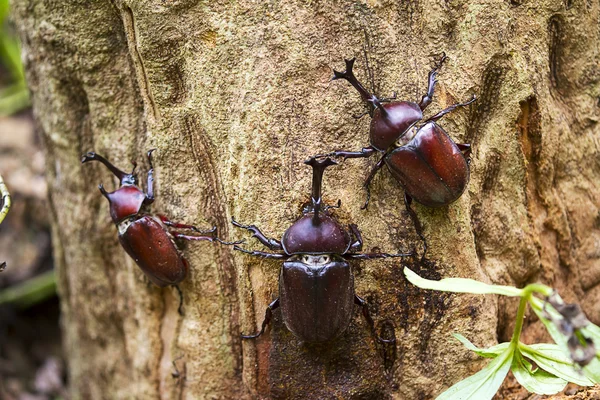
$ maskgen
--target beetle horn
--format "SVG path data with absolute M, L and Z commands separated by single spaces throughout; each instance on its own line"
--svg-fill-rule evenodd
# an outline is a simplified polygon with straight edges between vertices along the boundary
M 122 185 L 126 180 L 130 180 L 133 174 L 129 174 L 121 170 L 116 167 L 103 157 L 93 152 L 89 152 L 82 156 L 81 162 L 84 163 L 91 161 L 98 161 L 102 163 L 116 176 L 117 176 Z M 134 168 L 135 171 L 135 165 Z
M 321 195 L 322 189 L 322 179 L 324 170 L 329 166 L 338 164 L 330 158 L 327 158 L 322 161 L 317 160 L 315 156 L 305 161 L 305 164 L 309 165 L 313 168 L 312 189 L 312 196 L 311 196 L 313 211 L 313 224 L 317 225 L 321 222 L 318 215 L 322 208 L 322 199 Z
M 347 80 L 359 93 L 361 97 L 367 104 L 369 110 L 369 114 L 372 116 L 374 108 L 377 106 L 373 101 L 379 101 L 377 97 L 369 92 L 357 79 L 353 72 L 353 66 L 355 61 L 355 57 L 351 59 L 345 59 L 346 66 L 346 70 L 342 72 L 337 71 L 333 69 L 334 75 L 332 80 L 343 79 Z

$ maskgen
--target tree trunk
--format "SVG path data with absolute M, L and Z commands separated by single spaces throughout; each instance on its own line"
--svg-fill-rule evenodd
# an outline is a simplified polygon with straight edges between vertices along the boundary
M 518 285 L 540 281 L 556 287 L 567 300 L 581 302 L 591 320 L 600 324 L 600 112 L 599 1 L 529 0 L 359 2 L 270 2 L 120 1 L 14 0 L 13 12 L 21 33 L 37 122 L 46 148 L 50 206 L 72 395 L 74 399 L 127 398 L 368 398 L 429 399 L 485 364 L 450 336 L 458 331 L 481 347 L 509 339 L 517 302 L 489 296 L 448 295 L 417 290 L 402 277 L 405 264 L 426 277 L 469 277 L 499 284 Z M 399 98 L 416 101 L 425 93 L 427 72 L 443 51 L 447 56 L 429 113 L 478 95 L 475 105 L 448 115 L 439 123 L 457 143 L 472 143 L 471 181 L 465 194 L 451 206 L 435 209 L 414 205 L 429 245 L 428 261 L 369 261 L 354 265 L 357 294 L 366 298 L 379 330 L 395 328 L 398 355 L 375 344 L 358 310 L 345 335 L 326 345 L 304 345 L 285 328 L 278 310 L 264 338 L 242 342 L 239 334 L 257 331 L 267 306 L 277 295 L 279 262 L 251 258 L 225 247 L 203 242 L 185 245 L 191 273 L 181 285 L 184 295 L 184 316 L 178 316 L 176 290 L 152 286 L 120 246 L 106 203 L 95 186 L 102 182 L 111 190 L 115 182 L 101 165 L 80 165 L 81 154 L 94 149 L 125 170 L 132 159 L 145 163 L 145 151 L 155 147 L 157 199 L 152 209 L 176 220 L 207 227 L 216 225 L 221 238 L 247 238 L 246 248 L 262 249 L 258 243 L 230 225 L 230 217 L 260 226 L 269 236 L 279 237 L 300 213 L 309 197 L 311 170 L 301 162 L 311 155 L 338 149 L 357 150 L 368 144 L 369 117 L 357 121 L 350 116 L 363 110 L 358 95 L 345 81 L 330 82 L 333 68 L 344 69 L 343 58 L 357 57 L 356 75 L 383 96 L 397 90 Z M 335 213 L 343 223 L 356 223 L 363 232 L 366 248 L 392 252 L 422 247 L 403 205 L 403 190 L 386 170 L 373 183 L 369 211 L 359 209 L 366 196 L 361 186 L 375 160 L 349 160 L 325 173 L 325 202 L 343 201 Z M 534 317 L 527 319 L 526 340 L 547 340 Z

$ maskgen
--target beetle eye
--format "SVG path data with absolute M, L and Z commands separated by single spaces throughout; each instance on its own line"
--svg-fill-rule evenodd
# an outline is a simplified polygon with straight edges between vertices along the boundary
M 325 263 L 329 263 L 330 258 L 328 257 L 330 256 L 323 256 L 323 262 Z
M 307 256 L 303 256 L 303 259 L 304 263 L 309 263 L 309 257 Z

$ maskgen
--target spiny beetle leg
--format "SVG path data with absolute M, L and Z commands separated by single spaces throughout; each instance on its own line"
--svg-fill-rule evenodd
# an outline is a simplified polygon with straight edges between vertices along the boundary
M 387 154 L 384 154 L 381 158 L 377 163 L 370 173 L 367 179 L 364 184 L 364 187 L 367 193 L 367 197 L 365 202 L 363 206 L 361 206 L 361 209 L 366 210 L 368 206 L 370 199 L 371 194 L 370 193 L 370 185 L 375 176 L 377 172 L 381 169 L 385 162 L 385 158 Z
M 405 192 L 404 195 L 404 200 L 406 209 L 413 224 L 416 232 L 423 244 L 423 253 L 421 257 L 422 262 L 425 258 L 428 248 L 427 242 L 423 234 L 422 226 L 415 212 L 411 207 L 412 201 L 412 197 Z
M 395 338 L 388 340 L 389 339 L 384 339 L 379 336 L 376 331 L 374 322 L 370 314 L 366 301 L 357 295 L 355 293 L 354 298 L 354 303 L 361 307 L 363 315 L 373 335 L 379 343 L 387 344 L 388 343 L 393 343 L 397 342 Z
M 180 299 L 179 303 L 178 310 L 179 315 L 183 316 L 183 294 L 179 286 L 180 285 L 173 285 L 176 289 L 179 295 L 179 299 Z
M 427 106 L 431 103 L 434 94 L 435 86 L 437 82 L 436 78 L 438 69 L 442 66 L 443 62 L 447 59 L 445 52 L 441 59 L 432 70 L 428 73 L 428 87 L 426 95 L 423 96 L 419 104 L 420 110 L 424 111 Z
M 264 332 L 267 326 L 270 322 L 272 318 L 272 311 L 278 308 L 280 304 L 279 302 L 279 298 L 275 300 L 270 304 L 268 306 L 265 313 L 265 317 L 262 323 L 261 329 L 257 334 L 251 335 L 241 335 L 242 339 L 255 339 L 262 335 Z
M 348 253 L 341 256 L 346 259 L 364 260 L 392 258 L 403 257 L 410 257 L 414 256 L 414 252 L 409 253 L 398 253 L 394 254 L 386 253 Z
M 154 170 L 152 162 L 152 153 L 157 149 L 150 149 L 147 154 L 149 165 L 149 169 L 147 177 L 147 191 L 145 201 L 144 199 L 144 204 L 149 204 L 153 203 L 155 199 L 153 186 L 154 180 Z
M 471 153 L 471 151 L 472 149 L 470 144 L 459 144 L 457 143 L 456 145 L 463 154 L 465 158 L 466 158 L 469 160 Z
M 356 240 L 350 247 L 350 251 L 358 251 L 358 252 L 362 251 L 363 245 L 363 241 L 362 236 L 356 224 L 349 224 L 349 228 L 351 232 Z
M 232 242 L 224 241 L 218 237 L 206 236 L 195 236 L 183 234 L 179 232 L 171 232 L 171 234 L 174 238 L 192 241 L 208 241 L 212 242 L 215 241 L 224 245 L 236 245 L 244 243 L 244 240 L 236 241 Z
M 254 225 L 245 225 L 238 222 L 232 217 L 231 221 L 233 225 L 240 228 L 245 229 L 251 232 L 253 237 L 257 238 L 261 243 L 267 247 L 272 250 L 282 250 L 283 248 L 281 243 L 278 239 L 270 238 L 263 234 L 259 228 Z
M 214 226 L 210 229 L 206 230 L 201 230 L 195 226 L 186 224 L 179 223 L 169 220 L 166 216 L 162 215 L 158 215 L 158 216 L 162 222 L 166 225 L 170 227 L 184 229 L 189 229 L 194 231 L 198 233 L 205 234 L 212 233 L 216 232 L 216 226 Z
M 266 258 L 279 259 L 283 259 L 288 257 L 287 255 L 280 253 L 271 253 L 259 251 L 250 251 L 242 248 L 236 245 L 234 245 L 234 250 L 240 251 L 247 254 L 254 256 Z
M 424 121 L 425 123 L 437 121 L 445 115 L 453 111 L 457 108 L 459 107 L 463 107 L 469 105 L 474 102 L 477 98 L 474 94 L 472 98 L 472 99 L 466 102 L 462 103 L 455 104 L 443 110 L 431 117 Z
M 314 158 L 341 157 L 344 159 L 353 158 L 367 158 L 371 156 L 377 152 L 372 146 L 362 148 L 360 151 L 346 151 L 342 150 L 336 151 L 329 153 L 316 155 Z

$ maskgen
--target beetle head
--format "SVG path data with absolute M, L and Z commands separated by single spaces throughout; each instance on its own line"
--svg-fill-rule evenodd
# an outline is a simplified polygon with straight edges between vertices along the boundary
M 81 162 L 84 163 L 91 161 L 98 161 L 105 165 L 120 181 L 121 187 L 115 191 L 110 193 L 105 190 L 102 184 L 99 185 L 100 192 L 108 199 L 110 206 L 110 213 L 112 218 L 115 223 L 119 223 L 128 217 L 138 214 L 141 207 L 146 197 L 144 193 L 136 186 L 137 180 L 135 173 L 136 163 L 134 163 L 134 167 L 131 173 L 127 173 L 121 170 L 116 167 L 103 157 L 93 152 L 89 152 L 83 156 Z
M 304 215 L 291 226 L 283 235 L 282 244 L 286 254 L 344 254 L 350 246 L 351 242 L 350 236 L 337 220 L 328 214 L 322 203 L 321 191 L 323 171 L 329 166 L 338 164 L 329 158 L 319 162 L 315 157 L 304 162 L 313 168 L 313 174 L 311 204 L 307 208 Z

